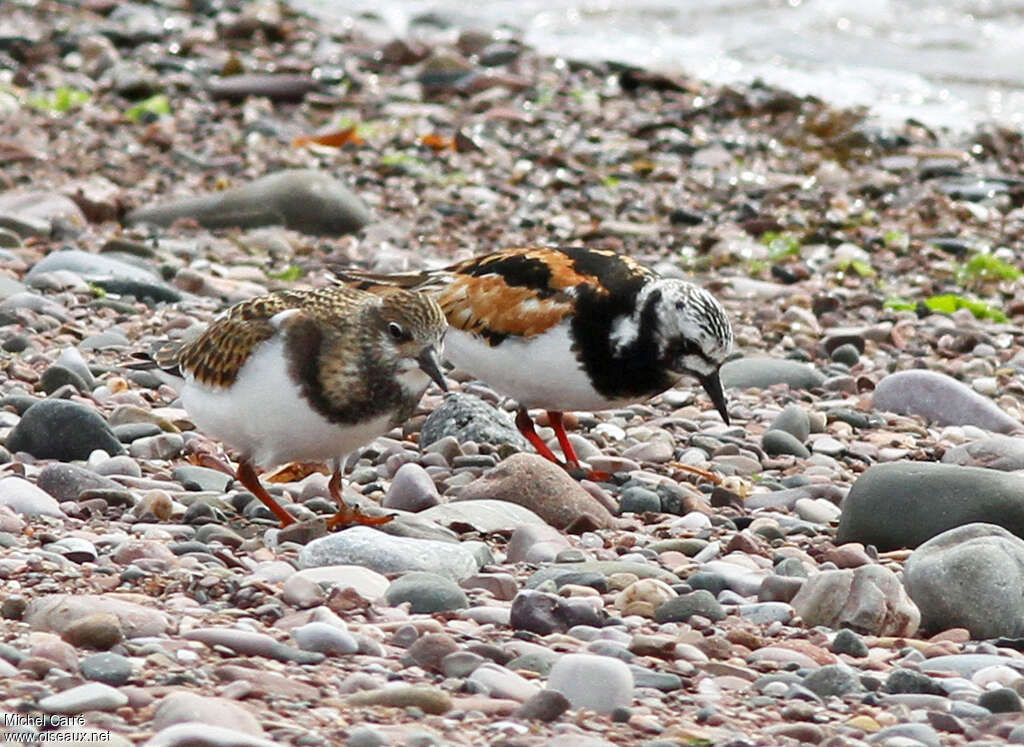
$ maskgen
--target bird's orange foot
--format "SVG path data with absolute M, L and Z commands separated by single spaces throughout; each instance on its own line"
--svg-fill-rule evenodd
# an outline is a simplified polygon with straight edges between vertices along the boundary
M 703 478 L 716 485 L 721 485 L 723 481 L 720 476 L 712 472 L 696 467 L 676 462 L 671 462 L 670 466 L 676 469 L 696 475 Z
M 368 525 L 372 526 L 384 524 L 391 521 L 395 518 L 394 514 L 379 516 L 373 516 L 364 513 L 357 507 L 345 505 L 344 507 L 326 521 L 329 530 L 333 530 L 355 525 Z

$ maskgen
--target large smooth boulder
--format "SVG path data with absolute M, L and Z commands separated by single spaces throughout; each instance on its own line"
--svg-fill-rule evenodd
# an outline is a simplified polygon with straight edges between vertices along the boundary
M 980 468 L 925 462 L 903 461 L 872 466 L 859 477 L 844 500 L 836 540 L 837 544 L 857 542 L 874 545 L 884 551 L 901 548 L 912 548 L 949 529 L 977 522 L 996 524 L 1024 538 L 1024 475 Z
M 958 627 L 969 629 L 974 639 L 1024 636 L 1024 540 L 996 525 L 977 523 L 951 529 L 929 540 L 915 550 L 905 564 L 904 575 L 907 590 L 921 612 L 923 627 L 932 632 Z

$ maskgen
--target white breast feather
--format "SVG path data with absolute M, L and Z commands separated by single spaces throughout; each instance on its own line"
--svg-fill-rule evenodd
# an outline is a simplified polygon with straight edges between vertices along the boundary
M 203 432 L 219 440 L 262 468 L 269 468 L 291 461 L 324 461 L 343 456 L 389 431 L 389 418 L 385 416 L 358 425 L 339 425 L 331 423 L 316 412 L 302 395 L 299 387 L 289 374 L 281 338 L 275 337 L 257 347 L 241 370 L 230 389 L 214 388 L 187 378 L 182 393 L 182 402 L 192 419 Z

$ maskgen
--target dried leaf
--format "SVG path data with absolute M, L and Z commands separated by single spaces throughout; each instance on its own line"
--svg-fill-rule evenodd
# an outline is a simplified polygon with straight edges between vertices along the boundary
M 326 133 L 298 137 L 293 140 L 292 147 L 300 147 L 312 144 L 339 148 L 348 144 L 361 145 L 366 142 L 357 134 L 355 125 L 342 130 Z
M 275 483 L 286 483 L 299 481 L 314 473 L 330 474 L 328 470 L 322 463 L 309 463 L 293 462 L 285 465 L 271 472 L 262 474 L 263 479 L 268 482 Z
M 451 138 L 436 134 L 429 134 L 421 137 L 419 142 L 431 148 L 436 152 L 448 149 L 455 150 L 455 142 Z

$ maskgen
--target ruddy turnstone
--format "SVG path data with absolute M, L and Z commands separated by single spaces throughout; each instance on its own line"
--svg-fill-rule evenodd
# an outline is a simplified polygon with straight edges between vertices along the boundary
M 265 491 L 252 467 L 269 468 L 292 461 L 328 461 L 334 469 L 328 487 L 340 510 L 327 522 L 330 527 L 351 523 L 385 523 L 390 517 L 371 517 L 349 507 L 341 496 L 341 471 L 345 455 L 408 419 L 431 380 L 447 390 L 438 362 L 447 323 L 439 305 L 426 294 L 394 288 L 370 292 L 341 286 L 314 290 L 282 291 L 238 303 L 219 315 L 203 333 L 189 343 L 168 343 L 153 353 L 159 367 L 179 372 L 183 379 L 181 402 L 198 428 L 238 452 L 237 479 L 275 514 L 283 528 L 296 520 Z
M 562 424 L 563 410 L 605 410 L 643 401 L 676 385 L 686 374 L 697 378 L 725 422 L 730 422 L 718 370 L 732 348 L 732 329 L 724 309 L 711 293 L 684 280 L 662 277 L 628 257 L 608 251 L 579 248 L 519 248 L 494 252 L 438 269 L 415 273 L 381 275 L 348 269 L 338 271 L 339 280 L 364 289 L 392 285 L 428 293 L 437 300 L 452 325 L 446 339 L 446 358 L 457 367 L 518 402 L 517 427 L 543 457 L 561 463 L 536 432 L 527 408 L 545 408 L 569 468 L 579 469 L 579 460 Z

